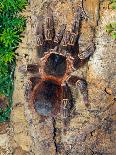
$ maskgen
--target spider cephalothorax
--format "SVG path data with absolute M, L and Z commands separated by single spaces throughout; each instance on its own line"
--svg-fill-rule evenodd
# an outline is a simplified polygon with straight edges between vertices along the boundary
M 77 44 L 79 36 L 79 29 L 81 20 L 83 16 L 83 12 L 80 6 L 77 10 L 72 27 L 72 31 L 66 31 L 66 24 L 61 25 L 59 32 L 55 33 L 53 14 L 52 10 L 49 8 L 47 9 L 47 13 L 44 20 L 39 20 L 39 24 L 37 28 L 37 38 L 36 36 L 37 44 L 37 51 L 39 59 L 38 64 L 29 64 L 26 66 L 21 66 L 19 70 L 24 72 L 24 70 L 35 74 L 30 77 L 28 83 L 27 81 L 25 93 L 26 98 L 34 110 L 39 114 L 44 116 L 48 116 L 52 115 L 53 116 L 57 115 L 60 111 L 65 119 L 69 115 L 74 103 L 71 91 L 67 83 L 74 85 L 79 88 L 83 96 L 84 101 L 86 105 L 88 105 L 87 86 L 86 81 L 80 78 L 75 76 L 71 76 L 71 73 L 75 70 L 78 65 L 74 65 L 81 63 L 87 59 L 94 51 L 94 45 L 92 42 L 84 51 L 74 50 L 78 48 Z

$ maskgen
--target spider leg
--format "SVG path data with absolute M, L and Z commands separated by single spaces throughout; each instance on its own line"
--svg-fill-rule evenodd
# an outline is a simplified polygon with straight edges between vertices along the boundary
M 89 46 L 83 51 L 78 53 L 78 56 L 81 61 L 83 61 L 87 59 L 93 54 L 95 50 L 95 46 L 93 42 L 91 42 Z
M 83 100 L 86 106 L 88 107 L 89 106 L 88 97 L 88 93 L 87 84 L 86 80 L 83 79 L 79 77 L 75 76 L 71 76 L 68 81 L 68 83 L 75 86 L 76 84 L 77 89 L 78 87 L 83 97 Z
M 18 72 L 24 73 L 28 72 L 33 73 L 37 73 L 39 70 L 39 64 L 29 64 L 27 65 L 21 65 L 18 70 L 20 71 Z
M 55 32 L 54 27 L 54 21 L 53 16 L 53 12 L 51 8 L 47 8 L 47 11 L 45 15 L 46 16 L 44 22 L 44 32 L 45 40 L 48 41 L 52 41 L 54 37 Z
M 36 34 L 36 42 L 38 47 L 41 47 L 43 45 L 44 41 L 44 37 L 43 33 L 44 33 L 43 27 L 43 23 L 42 16 L 39 16 L 38 19 L 39 23 L 37 27 Z
M 66 28 L 66 25 L 64 24 L 62 24 L 59 30 L 57 31 L 59 32 L 56 32 L 54 40 L 54 43 L 57 45 L 55 46 L 59 45 L 59 44 L 61 41 Z
M 48 51 L 50 48 L 54 48 L 53 40 L 55 32 L 54 25 L 53 12 L 51 8 L 47 8 L 46 12 L 44 16 L 40 16 L 38 19 L 39 21 L 39 25 L 37 29 L 37 51 L 38 55 L 40 58 L 44 56 L 44 53 Z
M 63 50 L 65 55 L 68 49 L 68 44 L 70 36 L 70 31 L 65 31 L 62 38 L 60 45 L 60 49 L 61 47 L 63 53 Z
M 74 102 L 73 99 L 71 91 L 68 85 L 66 84 L 62 86 L 63 88 L 62 102 L 61 105 L 61 115 L 65 125 L 69 122 L 67 122 L 69 119 L 71 110 L 72 110 Z
M 84 80 L 81 79 L 77 81 L 76 84 L 76 85 L 79 89 L 83 97 L 83 100 L 86 106 L 88 106 L 88 95 L 87 84 L 88 83 Z
M 72 28 L 69 39 L 68 44 L 70 46 L 74 46 L 79 36 L 80 24 L 80 23 L 82 19 L 82 9 L 83 8 L 79 7 L 76 12 L 72 26 Z
M 24 85 L 25 87 L 24 95 L 27 102 L 29 101 L 30 96 L 32 89 L 32 85 L 31 81 L 28 80 Z
M 76 12 L 76 14 L 74 18 L 74 23 L 73 21 L 71 32 L 69 31 L 65 31 L 60 45 L 63 50 L 66 51 L 73 53 L 72 52 L 72 47 L 74 47 L 77 41 L 79 34 L 80 23 L 82 19 L 82 9 L 83 8 L 79 7 Z
M 29 101 L 31 93 L 36 84 L 40 81 L 40 77 L 37 76 L 39 75 L 31 77 L 30 77 L 28 81 L 26 82 L 24 86 L 25 86 L 25 90 L 24 95 L 26 99 L 26 101 Z
M 43 17 L 44 16 L 39 16 L 38 19 L 38 24 L 36 32 L 36 43 L 37 53 L 40 58 L 42 57 L 45 51 L 44 47 L 43 49 L 45 43 L 44 30 Z

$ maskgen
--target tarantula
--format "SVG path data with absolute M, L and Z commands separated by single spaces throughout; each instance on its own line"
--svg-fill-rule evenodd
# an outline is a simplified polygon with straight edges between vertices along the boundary
M 79 7 L 74 18 L 74 22 L 73 22 L 71 31 L 67 31 L 64 23 L 56 34 L 54 24 L 53 12 L 51 8 L 47 9 L 46 17 L 42 21 L 40 20 L 37 28 L 36 43 L 37 43 L 38 63 L 36 64 L 28 64 L 27 66 L 23 65 L 18 69 L 22 72 L 30 72 L 34 74 L 31 76 L 26 84 L 25 93 L 26 98 L 29 103 L 34 111 L 41 115 L 46 117 L 51 116 L 55 117 L 60 111 L 65 119 L 67 117 L 70 115 L 70 111 L 74 105 L 72 94 L 69 86 L 67 85 L 69 84 L 73 85 L 79 88 L 81 93 L 82 93 L 84 102 L 87 107 L 88 101 L 87 84 L 85 80 L 79 77 L 75 76 L 71 76 L 72 72 L 79 68 L 80 64 L 81 64 L 93 54 L 94 50 L 94 43 L 92 42 L 85 50 L 81 52 L 77 52 L 78 50 L 79 29 L 81 21 L 84 15 L 82 8 Z

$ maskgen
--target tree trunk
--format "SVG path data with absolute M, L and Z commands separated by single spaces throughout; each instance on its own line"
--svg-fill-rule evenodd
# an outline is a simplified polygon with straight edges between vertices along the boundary
M 13 98 L 14 104 L 12 110 L 10 123 L 0 125 L 0 155 L 48 155 L 115 155 L 116 151 L 114 146 L 115 128 L 114 124 L 115 120 L 115 109 L 114 105 L 115 99 L 115 42 L 106 32 L 106 25 L 109 23 L 114 22 L 115 18 L 115 11 L 109 8 L 109 1 L 107 0 L 59 0 L 31 0 L 29 5 L 23 13 L 27 18 L 27 24 L 25 32 L 23 33 L 24 37 L 19 47 L 16 52 L 20 55 L 17 58 L 17 64 L 15 74 L 15 86 Z M 55 120 L 50 117 L 45 120 L 45 122 L 40 122 L 40 116 L 32 113 L 24 97 L 24 84 L 31 74 L 23 74 L 18 71 L 18 68 L 23 64 L 33 63 L 38 61 L 37 56 L 34 36 L 36 28 L 39 23 L 38 18 L 37 20 L 38 15 L 43 14 L 46 5 L 49 5 L 53 10 L 55 21 L 56 22 L 55 27 L 57 30 L 62 22 L 66 22 L 68 31 L 70 30 L 75 10 L 79 6 L 83 7 L 89 20 L 83 20 L 80 31 L 79 50 L 83 50 L 91 42 L 91 38 L 93 38 L 96 46 L 96 49 L 93 55 L 86 64 L 76 71 L 75 70 L 74 75 L 78 75 L 87 80 L 88 84 L 89 101 L 90 107 L 86 108 L 84 104 L 80 93 L 75 88 L 71 88 L 76 102 L 75 103 L 76 110 L 74 115 L 71 119 L 64 133 L 64 126 L 62 118 L 58 115 Z

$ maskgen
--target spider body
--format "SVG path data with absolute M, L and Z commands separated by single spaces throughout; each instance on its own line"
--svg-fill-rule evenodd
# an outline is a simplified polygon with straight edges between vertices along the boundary
M 79 88 L 81 93 L 82 93 L 85 105 L 88 105 L 88 100 L 87 85 L 86 81 L 81 78 L 75 76 L 71 76 L 71 74 L 75 69 L 75 64 L 81 63 L 90 57 L 90 56 L 94 51 L 94 44 L 93 42 L 83 51 L 76 52 L 79 50 L 75 50 L 77 47 L 77 43 L 79 36 L 79 29 L 81 20 L 83 16 L 83 12 L 81 8 L 78 8 L 73 22 L 71 31 L 66 31 L 66 24 L 61 25 L 60 29 L 57 33 L 55 32 L 53 14 L 52 10 L 49 8 L 46 15 L 44 20 L 39 23 L 37 30 L 37 35 L 36 39 L 37 43 L 37 49 L 39 60 L 37 64 L 28 64 L 27 66 L 23 65 L 18 69 L 22 72 L 30 72 L 35 74 L 30 77 L 26 85 L 25 91 L 25 95 L 27 100 L 30 104 L 32 109 L 39 114 L 43 116 L 48 116 L 52 115 L 54 117 L 60 112 L 65 119 L 70 115 L 70 110 L 74 107 L 74 103 L 71 91 L 68 83 L 75 86 Z

